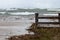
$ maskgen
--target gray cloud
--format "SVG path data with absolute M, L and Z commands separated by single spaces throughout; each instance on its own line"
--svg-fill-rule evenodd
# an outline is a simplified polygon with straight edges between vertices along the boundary
M 14 7 L 19 8 L 60 8 L 60 0 L 0 0 L 0 8 L 10 8 Z

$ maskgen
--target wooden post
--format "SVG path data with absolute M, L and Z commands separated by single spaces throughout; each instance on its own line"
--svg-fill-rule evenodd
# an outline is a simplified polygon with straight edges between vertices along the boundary
M 59 18 L 60 16 L 60 12 L 58 16 Z M 59 24 L 60 22 L 60 17 L 59 19 Z
M 38 13 L 35 13 L 35 22 L 37 28 L 38 22 Z
M 59 20 L 59 24 L 60 22 L 60 13 L 58 13 L 59 15 L 58 14 Z M 59 26 L 60 28 L 60 23 Z

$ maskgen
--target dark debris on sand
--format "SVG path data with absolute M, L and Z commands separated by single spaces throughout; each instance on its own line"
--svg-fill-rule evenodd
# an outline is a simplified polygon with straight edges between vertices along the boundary
M 60 28 L 58 27 L 36 27 L 35 24 L 34 22 L 30 27 L 31 28 L 27 30 L 35 33 L 34 35 L 29 34 L 16 36 L 11 36 L 13 37 L 8 38 L 8 40 L 60 40 Z

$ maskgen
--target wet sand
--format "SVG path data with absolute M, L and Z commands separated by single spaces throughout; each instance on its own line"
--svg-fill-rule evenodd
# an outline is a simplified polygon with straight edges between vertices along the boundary
M 7 38 L 14 35 L 20 35 L 29 34 L 27 30 L 25 30 L 29 28 L 30 25 L 31 27 L 32 22 L 33 24 L 32 20 L 27 20 L 25 21 L 21 20 L 19 21 L 15 21 L 11 22 L 13 21 L 8 22 L 6 21 L 1 21 L 0 24 L 0 40 L 3 39 Z

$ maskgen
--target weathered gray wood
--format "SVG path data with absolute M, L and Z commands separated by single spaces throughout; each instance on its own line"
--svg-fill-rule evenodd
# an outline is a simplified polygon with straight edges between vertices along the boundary
M 58 18 L 57 16 L 49 17 L 38 17 L 39 14 L 37 13 L 35 13 L 35 20 L 36 26 L 39 24 L 59 24 L 60 26 L 60 17 L 60 13 L 58 13 Z M 38 19 L 58 19 L 59 21 L 59 22 L 38 22 Z

